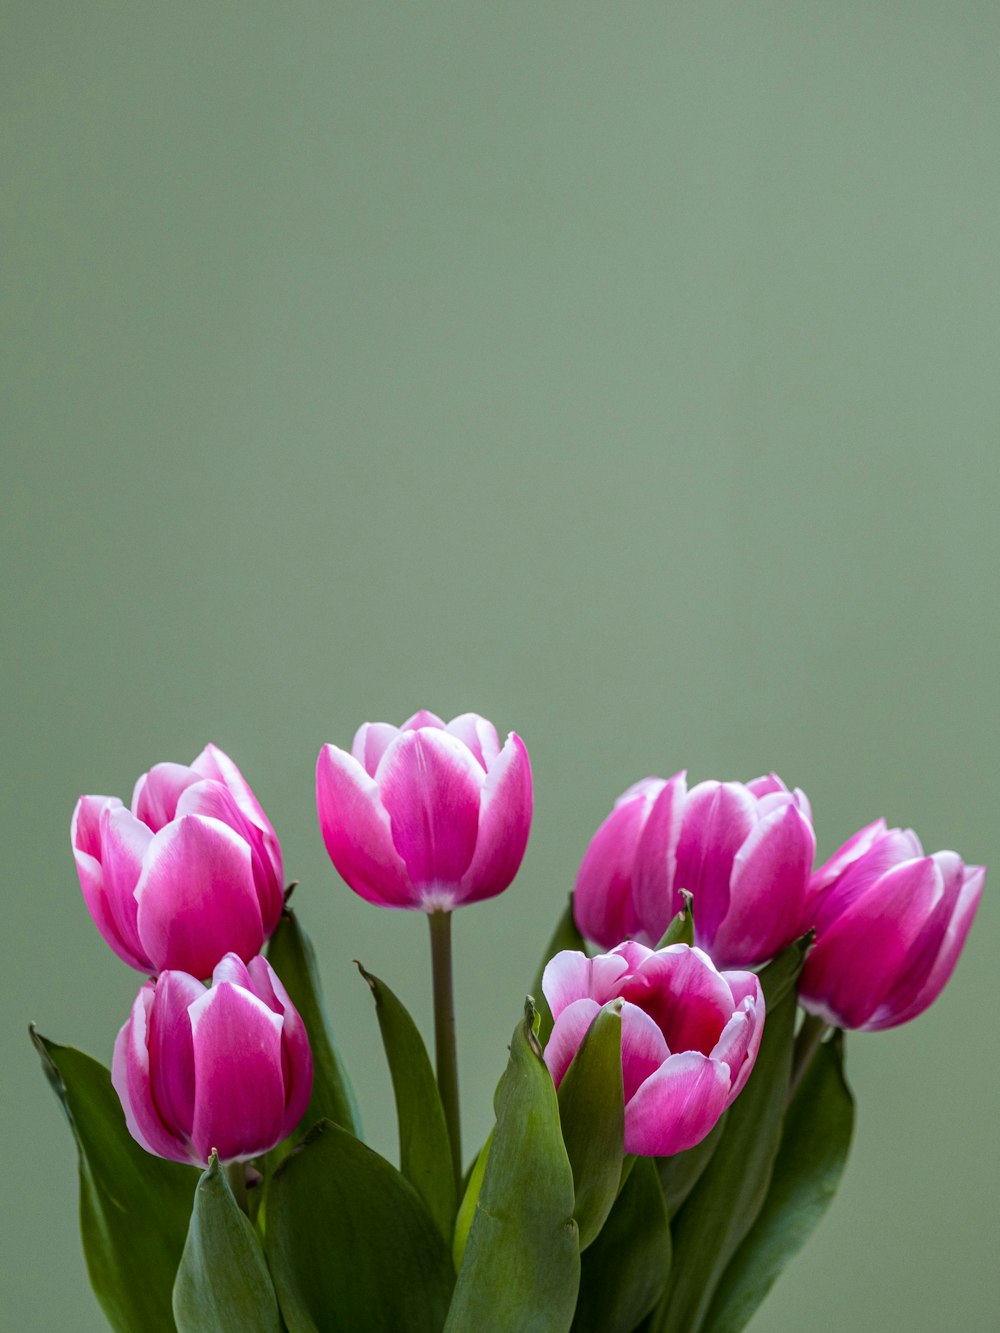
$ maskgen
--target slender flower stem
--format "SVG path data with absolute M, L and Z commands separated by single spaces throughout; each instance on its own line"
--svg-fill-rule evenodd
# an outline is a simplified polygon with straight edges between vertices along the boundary
M 451 912 L 438 910 L 428 914 L 431 948 L 437 1080 L 451 1145 L 456 1187 L 460 1188 L 462 1172 L 461 1139 L 451 941 Z
M 236 1160 L 229 1163 L 224 1167 L 227 1179 L 237 1204 L 245 1214 L 249 1215 L 249 1208 L 246 1178 L 246 1170 L 247 1164 L 243 1161 Z
M 823 1037 L 830 1025 L 823 1019 L 815 1015 L 806 1013 L 795 1039 L 792 1067 L 788 1091 L 787 1102 L 792 1100 L 804 1076 Z

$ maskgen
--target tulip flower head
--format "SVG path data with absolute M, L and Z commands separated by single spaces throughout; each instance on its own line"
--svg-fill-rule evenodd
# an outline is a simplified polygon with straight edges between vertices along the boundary
M 111 1078 L 122 1104 L 130 1133 L 149 1152 L 171 1160 L 206 1165 L 214 1148 L 222 1161 L 246 1160 L 264 1153 L 290 1135 L 306 1111 L 312 1087 L 312 1059 L 305 1027 L 276 974 L 263 957 L 254 957 L 247 966 L 235 953 L 228 953 L 214 970 L 210 987 L 185 972 L 168 970 L 141 988 L 115 1045 Z
M 282 852 L 274 830 L 235 763 L 217 747 L 208 744 L 190 766 L 162 762 L 138 779 L 129 810 L 115 797 L 87 795 L 79 799 L 71 822 L 71 840 L 84 900 L 105 941 L 129 965 L 148 974 L 174 968 L 204 979 L 228 950 L 246 960 L 256 955 L 277 925 L 283 906 Z
M 940 851 L 926 857 L 913 830 L 888 829 L 881 819 L 855 833 L 811 878 L 804 921 L 816 930 L 816 942 L 808 953 L 800 982 L 800 1001 L 804 1008 L 838 1027 L 876 1031 L 904 1023 L 919 1015 L 937 998 L 953 971 L 977 910 L 984 882 L 985 866 L 966 866 L 954 851 Z
M 749 972 L 720 972 L 702 950 L 678 943 L 656 951 L 628 941 L 608 953 L 589 958 L 580 951 L 562 951 L 544 969 L 542 987 L 555 1022 L 543 1055 L 557 1088 L 601 1007 L 621 999 L 621 1036 L 625 1115 L 624 1146 L 627 1153 L 658 1156 L 674 1154 L 701 1142 L 743 1088 L 752 1071 L 761 1040 L 765 1002 L 757 975 Z
M 532 776 L 527 750 L 518 735 L 511 733 L 501 748 L 494 725 L 473 712 L 448 721 L 422 710 L 398 727 L 383 723 L 366 723 L 358 730 L 350 753 L 328 743 L 319 754 L 316 785 L 319 821 L 326 848 L 337 871 L 353 890 L 373 904 L 434 912 L 497 895 L 507 887 L 518 870 L 528 840 L 532 810 Z
M 627 790 L 596 832 L 581 863 L 574 892 L 574 915 L 582 934 L 606 948 L 627 937 L 655 946 L 683 903 L 681 889 L 694 896 L 695 943 L 710 954 L 719 967 L 749 967 L 767 961 L 797 937 L 815 845 L 808 800 L 800 790 L 791 792 L 774 773 L 747 783 L 705 781 L 688 790 L 683 770 L 666 781 L 648 777 Z

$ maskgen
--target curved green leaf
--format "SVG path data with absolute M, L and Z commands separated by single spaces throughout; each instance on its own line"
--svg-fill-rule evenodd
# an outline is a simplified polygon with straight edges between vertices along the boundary
M 696 1185 L 707 1167 L 724 1132 L 729 1112 L 725 1112 L 707 1137 L 695 1146 L 670 1157 L 656 1159 L 659 1176 L 668 1215 L 673 1218 Z
M 791 1068 L 796 1002 L 796 982 L 803 963 L 807 941 L 799 941 L 780 954 L 760 975 L 767 1009 L 764 1030 L 756 1063 L 748 1083 L 729 1110 L 726 1126 L 702 1175 L 672 1221 L 674 1256 L 669 1286 L 651 1325 L 657 1333 L 697 1333 L 724 1269 L 755 1221 L 766 1197 L 779 1144 Z
M 400 1169 L 424 1200 L 433 1219 L 447 1242 L 451 1242 L 456 1206 L 455 1187 L 449 1138 L 437 1082 L 420 1033 L 405 1007 L 385 984 L 356 964 L 372 992 L 395 1095 L 400 1146 Z
M 579 1285 L 580 1260 L 577 1227 L 573 1217 L 574 1195 L 572 1170 L 561 1137 L 556 1093 L 533 1031 L 534 1011 L 529 1000 L 524 1020 L 514 1031 L 507 1070 L 496 1093 L 496 1124 L 485 1174 L 446 1326 L 447 1333 L 511 1333 L 569 1333 Z
M 382 1329 L 410 1333 L 439 1333 L 445 1321 L 454 1278 L 450 1252 L 415 1189 L 394 1167 L 344 1129 L 322 1119 L 288 1155 L 269 1183 L 266 1204 L 265 1249 L 283 1316 L 290 1333 L 356 1333 L 363 1329 Z
M 668 1220 L 654 1159 L 638 1157 L 598 1237 L 582 1256 L 580 1293 L 571 1333 L 631 1333 L 655 1306 L 665 1288 L 671 1265 L 671 1240 Z
M 828 1208 L 839 1185 L 848 1154 L 853 1128 L 854 1102 L 843 1072 L 843 1032 L 839 1032 L 818 1048 L 786 1115 L 781 1143 L 766 1201 L 755 1223 L 724 1272 L 704 1326 L 706 1333 L 737 1333 L 744 1329 L 787 1263 L 801 1249 Z
M 534 979 L 531 994 L 539 1019 L 538 1037 L 542 1047 L 547 1042 L 553 1023 L 551 1012 L 542 989 L 542 979 L 546 964 L 559 952 L 565 950 L 575 950 L 586 952 L 584 940 L 576 925 L 573 913 L 573 897 L 570 893 L 567 905 L 559 919 L 548 942 Z
M 312 1050 L 314 1077 L 311 1099 L 299 1128 L 306 1128 L 326 1117 L 356 1135 L 360 1135 L 360 1120 L 354 1095 L 347 1072 L 338 1051 L 324 1003 L 315 952 L 310 939 L 293 911 L 286 909 L 267 947 L 267 957 L 305 1023 Z M 294 1140 L 293 1136 L 275 1152 L 280 1159 Z
M 31 1035 L 45 1072 L 65 1112 L 77 1144 L 79 1158 L 80 1220 L 83 1245 L 90 1281 L 108 1321 L 119 1333 L 174 1333 L 170 1296 L 186 1236 L 198 1174 L 196 1168 L 155 1158 L 132 1139 L 108 1070 L 85 1054 L 42 1038 L 32 1027 Z
M 597 1237 L 617 1197 L 624 1158 L 624 1102 L 621 1047 L 621 1003 L 600 1010 L 590 1027 L 559 1087 L 558 1100 L 563 1139 L 573 1172 L 575 1195 L 574 1215 L 579 1228 L 581 1252 Z
M 173 1311 L 178 1333 L 281 1333 L 281 1323 L 275 1294 L 255 1229 L 237 1204 L 215 1153 L 198 1183 L 189 1229 L 173 1290 Z
M 482 1186 L 493 1138 L 492 1129 L 469 1172 L 468 1180 L 456 1218 L 452 1247 L 454 1267 L 457 1273 L 461 1268 L 469 1232 L 471 1227 Z

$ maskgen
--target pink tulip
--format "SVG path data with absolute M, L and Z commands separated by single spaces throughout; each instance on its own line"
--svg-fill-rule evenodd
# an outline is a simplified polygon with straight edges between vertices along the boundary
M 171 967 L 205 978 L 227 950 L 245 959 L 253 958 L 276 927 L 283 907 L 283 871 L 280 845 L 271 825 L 236 765 L 220 750 L 209 744 L 190 766 L 162 762 L 138 779 L 129 810 L 115 797 L 84 795 L 77 803 L 71 823 L 71 839 L 83 896 L 93 919 L 110 947 L 129 965 L 150 974 Z
M 651 1156 L 668 1156 L 693 1146 L 707 1135 L 744 1086 L 755 1063 L 763 1029 L 764 1001 L 759 979 L 751 972 L 719 972 L 705 952 L 680 943 L 654 952 L 640 944 L 628 941 L 608 953 L 589 958 L 581 952 L 563 951 L 546 964 L 542 987 L 555 1021 L 544 1055 L 557 1088 L 596 1015 L 607 1003 L 622 999 L 622 1061 L 625 1108 L 625 1152 Z
M 263 957 L 254 957 L 247 967 L 235 953 L 229 953 L 216 965 L 210 987 L 183 971 L 168 970 L 140 990 L 115 1043 L 111 1078 L 122 1104 L 130 1133 L 148 1152 L 172 1160 L 206 1165 L 214 1148 L 222 1161 L 249 1159 L 267 1151 L 292 1133 L 306 1111 L 312 1087 L 312 1058 L 304 1024 L 274 971 Z
M 688 790 L 683 770 L 668 780 L 648 777 L 626 790 L 595 834 L 580 865 L 574 893 L 574 914 L 583 934 L 606 948 L 627 936 L 654 945 L 683 904 L 680 889 L 694 895 L 695 942 L 721 966 L 753 966 L 766 961 L 797 937 L 815 845 L 808 800 L 801 791 L 790 792 L 774 773 L 748 783 L 705 781 Z
M 365 723 L 356 733 L 351 754 L 327 743 L 320 752 L 317 765 L 317 807 L 322 834 L 330 859 L 347 884 L 364 899 L 381 906 L 448 911 L 459 905 L 492 897 L 505 889 L 518 871 L 528 839 L 532 810 L 532 779 L 527 749 L 513 732 L 501 748 L 494 725 L 474 713 L 463 714 L 446 723 L 432 713 L 420 711 L 398 728 L 386 723 Z
M 816 942 L 808 954 L 800 982 L 800 1000 L 805 1009 L 840 1027 L 865 1030 L 882 1030 L 915 1018 L 936 999 L 953 971 L 980 901 L 986 867 L 966 866 L 954 851 L 940 851 L 926 857 L 913 830 L 888 829 L 881 819 L 857 832 L 811 879 L 804 921 L 816 930 Z

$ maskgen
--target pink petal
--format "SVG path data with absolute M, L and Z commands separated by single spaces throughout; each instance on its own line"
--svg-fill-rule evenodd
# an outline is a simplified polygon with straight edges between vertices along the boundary
M 694 1146 L 711 1131 L 725 1107 L 730 1090 L 730 1072 L 728 1066 L 696 1052 L 688 1051 L 671 1055 L 641 1086 L 625 1107 L 625 1149 L 627 1153 L 651 1156 L 668 1156 Z
M 930 857 L 894 865 L 862 894 L 821 934 L 807 956 L 800 984 L 800 1000 L 805 1008 L 847 1029 L 864 1027 L 898 979 L 907 956 L 940 892 L 940 872 Z
M 809 886 L 810 896 L 820 892 L 831 884 L 846 870 L 849 865 L 867 853 L 878 839 L 887 832 L 887 827 L 884 819 L 880 817 L 854 834 L 812 875 Z
M 266 834 L 275 835 L 271 824 L 242 773 L 230 757 L 218 747 L 209 743 L 192 763 L 191 768 L 202 777 L 219 781 L 226 787 L 235 800 L 238 807 L 248 820 Z
M 671 1052 L 695 1050 L 707 1055 L 712 1051 L 733 1012 L 732 991 L 709 958 L 700 950 L 679 944 L 651 953 L 647 960 L 619 986 L 619 995 L 646 1011 L 657 1023 Z
M 729 1066 L 732 1086 L 726 1104 L 731 1105 L 746 1084 L 755 1063 L 763 1033 L 764 1019 L 763 1000 L 757 1006 L 751 999 L 746 999 L 727 1024 L 716 1046 L 709 1057 Z
M 558 1088 L 589 1028 L 601 1007 L 595 1000 L 585 997 L 574 1001 L 561 1011 L 554 1024 L 544 1052 L 545 1061 L 553 1079 L 554 1085 Z
M 788 794 L 788 788 L 776 773 L 772 772 L 767 775 L 761 776 L 746 783 L 747 790 L 758 798 L 775 794 Z
M 734 859 L 732 869 L 729 908 L 712 941 L 712 958 L 720 968 L 733 964 L 742 966 L 764 963 L 799 934 L 807 883 L 815 852 L 815 838 L 811 826 L 794 803 L 786 802 L 758 821 Z M 698 912 L 694 917 L 698 932 Z
M 169 1131 L 162 1122 L 152 1100 L 150 1081 L 149 1054 L 146 1046 L 149 1013 L 153 1003 L 153 985 L 147 982 L 140 990 L 133 1004 L 130 1016 L 119 1032 L 114 1046 L 111 1080 L 121 1102 L 130 1134 L 145 1150 L 167 1159 L 182 1162 L 191 1162 L 191 1155 L 187 1142 Z
M 439 889 L 443 895 L 456 892 L 475 852 L 479 820 L 480 795 L 486 775 L 466 746 L 445 731 L 423 728 L 402 733 L 384 753 L 375 777 L 381 801 L 389 816 L 393 843 L 406 866 L 411 883 L 424 890 L 422 899 Z M 443 901 L 434 901 L 434 907 L 451 905 Z
M 263 957 L 258 956 L 248 964 L 252 990 L 269 1008 L 282 1015 L 282 1057 L 285 1086 L 285 1109 L 282 1138 L 291 1133 L 302 1118 L 308 1106 L 313 1084 L 313 1061 L 305 1025 L 278 976 Z
M 316 791 L 319 820 L 326 849 L 337 871 L 353 890 L 368 901 L 385 906 L 420 907 L 419 898 L 410 881 L 406 867 L 393 844 L 389 816 L 382 804 L 376 782 L 352 756 L 332 745 L 324 745 L 317 760 Z
M 152 971 L 151 966 L 140 945 L 134 927 L 134 901 L 132 906 L 133 924 L 130 932 L 123 932 L 107 890 L 106 879 L 101 862 L 101 822 L 105 812 L 122 808 L 118 798 L 85 795 L 78 802 L 71 821 L 71 839 L 78 877 L 86 906 L 104 940 L 120 958 L 130 966 L 144 972 Z
M 689 890 L 694 895 L 696 939 L 710 946 L 729 908 L 730 878 L 734 857 L 749 835 L 756 821 L 756 800 L 746 788 L 736 783 L 705 782 L 698 785 L 690 792 L 684 807 L 682 828 L 677 853 L 676 888 Z
M 651 1017 L 635 1005 L 626 1002 L 621 1005 L 622 1033 L 621 1037 L 624 1096 L 626 1104 L 641 1086 L 669 1056 L 670 1052 L 662 1033 Z
M 155 984 L 154 1000 L 149 1012 L 146 1044 L 149 1054 L 151 1096 L 159 1119 L 177 1138 L 188 1140 L 193 1123 L 195 1095 L 195 1076 L 189 1007 L 205 993 L 205 986 L 195 978 L 183 972 L 167 970 L 161 973 Z
M 471 863 L 462 878 L 458 902 L 482 901 L 503 891 L 511 882 L 519 869 L 529 837 L 533 805 L 532 774 L 527 750 L 519 737 L 512 733 L 486 773 L 481 790 L 477 840 Z
M 139 934 L 137 922 L 137 886 L 141 876 L 145 857 L 154 837 L 149 828 L 124 807 L 119 804 L 107 807 L 102 818 L 102 841 L 104 889 L 109 912 L 114 922 L 122 948 L 117 950 L 124 958 L 134 957 L 143 971 L 159 970 L 150 966 L 148 951 Z
M 374 776 L 381 758 L 389 744 L 400 734 L 400 728 L 386 723 L 371 723 L 365 722 L 358 730 L 353 741 L 351 753 L 364 769 L 370 777 Z
M 922 850 L 919 841 L 911 830 L 890 829 L 874 840 L 866 854 L 850 859 L 842 876 L 834 881 L 823 891 L 816 891 L 812 883 L 807 897 L 806 912 L 807 925 L 814 928 L 821 934 L 855 901 L 867 893 L 874 882 L 895 865 L 922 857 Z
M 945 929 L 938 936 L 939 943 L 936 955 L 918 988 L 897 989 L 875 1013 L 866 1025 L 866 1030 L 880 1030 L 909 1021 L 919 1015 L 936 999 L 951 976 L 965 942 L 980 901 L 985 877 L 985 866 L 963 868 L 961 885 Z
M 410 731 L 423 728 L 446 730 L 446 725 L 441 717 L 428 710 L 421 709 L 408 718 L 400 727 L 400 731 Z
M 223 954 L 231 950 L 248 959 L 258 953 L 263 943 L 263 928 L 248 843 L 225 824 L 207 817 L 188 815 L 168 825 L 152 838 L 136 890 L 138 933 L 157 971 L 172 967 L 202 978 L 208 976 Z
M 488 771 L 500 753 L 500 744 L 496 730 L 491 722 L 477 714 L 469 712 L 459 715 L 447 723 L 447 730 L 466 745 L 484 769 Z
M 636 847 L 633 869 L 632 900 L 635 917 L 649 940 L 655 945 L 662 937 L 671 919 L 682 907 L 682 900 L 675 890 L 678 847 L 687 792 L 686 773 L 682 770 L 668 779 L 653 801 Z
M 78 799 L 71 820 L 71 844 L 75 853 L 80 853 L 92 861 L 101 862 L 101 817 L 105 808 L 119 807 L 122 802 L 118 798 L 98 795 L 84 795 Z
M 619 799 L 592 838 L 579 868 L 573 893 L 573 908 L 575 921 L 582 935 L 609 949 L 639 929 L 640 923 L 633 901 L 633 868 L 640 837 L 655 800 L 648 787 L 629 800 Z
M 214 1147 L 222 1161 L 256 1156 L 272 1148 L 282 1137 L 285 1107 L 281 1047 L 282 1019 L 246 989 L 224 981 L 203 994 L 190 1008 L 195 1068 L 195 1106 L 192 1141 L 199 1160 L 206 1162 Z
M 182 792 L 202 777 L 193 768 L 173 763 L 160 763 L 139 778 L 134 789 L 131 808 L 134 815 L 155 832 L 159 830 L 174 819 L 178 800 Z

